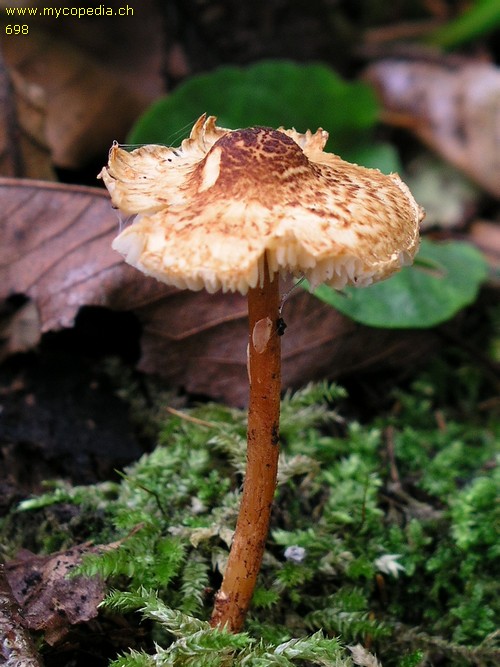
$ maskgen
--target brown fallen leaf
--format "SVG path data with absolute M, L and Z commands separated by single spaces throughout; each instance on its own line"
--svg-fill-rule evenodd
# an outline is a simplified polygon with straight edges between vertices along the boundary
M 48 556 L 38 556 L 25 552 L 17 560 L 6 564 L 6 574 L 16 600 L 22 608 L 25 625 L 29 630 L 42 631 L 48 644 L 54 645 L 66 635 L 72 625 L 88 621 L 97 616 L 99 603 L 103 600 L 105 592 L 105 583 L 98 577 L 88 577 L 81 575 L 67 577 L 80 562 L 84 555 L 96 551 L 99 547 L 91 547 L 88 543 Z
M 25 622 L 6 576 L 4 563 L 0 560 L 0 664 L 24 667 L 41 667 L 41 663 L 32 639 L 26 628 Z
M 39 2 L 17 2 L 16 6 L 28 6 L 39 11 L 38 17 L 29 17 L 29 35 L 3 35 L 2 48 L 8 68 L 25 82 L 42 90 L 47 104 L 46 133 L 55 166 L 72 169 L 82 167 L 103 154 L 114 138 L 123 141 L 132 124 L 151 101 L 164 92 L 161 74 L 163 48 L 162 25 L 159 12 L 152 0 L 141 0 L 140 4 L 133 7 L 134 16 L 66 16 L 41 16 Z M 119 0 L 110 0 L 106 6 L 114 10 L 123 5 Z M 9 20 L 3 11 L 0 21 L 1 29 Z M 81 6 L 81 3 L 68 2 L 66 8 Z M 0 0 L 0 7 L 10 7 L 11 3 Z
M 466 174 L 494 197 L 500 197 L 500 117 L 497 110 L 500 100 L 500 69 L 488 63 L 442 56 L 438 59 L 419 59 L 387 58 L 374 63 L 368 67 L 365 76 L 377 89 L 386 113 L 387 122 L 406 126 L 435 151 Z
M 0 300 L 19 293 L 36 304 L 42 332 L 71 327 L 80 308 L 89 305 L 134 312 L 142 327 L 140 370 L 160 374 L 173 386 L 184 387 L 188 392 L 207 395 L 234 405 L 244 405 L 247 397 L 246 347 L 247 335 L 246 300 L 238 294 L 208 294 L 204 292 L 180 291 L 139 274 L 111 249 L 111 241 L 117 233 L 119 222 L 104 191 L 87 187 L 0 178 L 0 197 L 3 203 L 2 232 L 3 243 L 0 247 Z M 425 357 L 437 342 L 433 332 L 399 331 L 366 328 L 356 324 L 303 290 L 297 289 L 290 296 L 282 311 L 288 327 L 283 338 L 283 388 L 296 387 L 311 381 L 379 369 L 398 371 Z
M 47 144 L 45 129 L 46 107 L 45 97 L 41 88 L 33 84 L 26 83 L 19 74 L 8 72 L 0 50 L 0 174 L 7 176 L 35 178 L 54 180 L 55 176 L 51 162 L 50 150 Z

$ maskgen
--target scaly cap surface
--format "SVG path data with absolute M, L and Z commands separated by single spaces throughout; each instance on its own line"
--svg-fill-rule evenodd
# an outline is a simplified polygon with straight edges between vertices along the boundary
M 418 248 L 419 223 L 424 214 L 397 174 L 388 175 L 343 161 L 339 156 L 322 151 L 329 136 L 323 129 L 302 134 L 292 130 L 257 127 L 239 130 L 217 128 L 214 117 L 202 115 L 178 149 L 150 145 L 128 152 L 114 145 L 110 151 L 109 164 L 100 172 L 115 206 L 127 215 L 136 214 L 135 221 L 121 232 L 113 242 L 113 248 L 122 253 L 128 263 L 163 282 L 182 288 L 246 292 L 261 281 L 265 254 L 270 272 L 304 274 L 313 287 L 323 282 L 339 289 L 347 284 L 366 285 L 387 277 L 412 260 Z

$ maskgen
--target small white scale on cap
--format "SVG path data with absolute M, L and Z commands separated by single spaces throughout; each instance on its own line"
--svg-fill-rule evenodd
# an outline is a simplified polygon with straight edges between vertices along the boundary
M 351 164 L 323 150 L 329 135 L 323 129 L 302 134 L 292 130 L 257 127 L 240 130 L 228 130 L 216 126 L 215 117 L 202 115 L 178 149 L 150 145 L 128 152 L 114 145 L 110 151 L 109 164 L 100 172 L 115 206 L 127 215 L 136 214 L 134 222 L 122 231 L 113 242 L 113 248 L 122 253 L 128 263 L 163 282 L 182 288 L 245 292 L 263 282 L 264 256 L 272 279 L 274 273 L 304 275 L 313 287 L 323 282 L 339 289 L 348 284 L 363 286 L 385 278 L 412 261 L 418 247 L 419 225 L 424 213 L 397 174 L 385 175 L 379 171 Z

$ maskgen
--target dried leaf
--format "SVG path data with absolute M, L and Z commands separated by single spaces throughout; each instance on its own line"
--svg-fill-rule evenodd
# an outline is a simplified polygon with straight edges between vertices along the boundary
M 144 0 L 134 12 L 141 17 L 139 22 L 136 16 L 83 16 L 77 21 L 74 16 L 42 16 L 38 3 L 16 3 L 16 7 L 28 5 L 39 12 L 38 16 L 29 20 L 29 39 L 18 35 L 4 36 L 2 47 L 7 66 L 26 82 L 43 90 L 47 103 L 47 137 L 55 165 L 64 168 L 78 168 L 102 155 L 113 139 L 122 140 L 136 118 L 154 98 L 163 92 L 161 75 L 162 55 L 161 23 L 158 11 L 150 0 Z M 106 7 L 115 9 L 123 4 L 118 0 L 111 0 Z M 2 12 L 0 27 L 9 20 Z M 10 3 L 0 0 L 0 7 L 10 7 Z
M 360 644 L 358 644 L 348 647 L 351 652 L 352 659 L 354 664 L 363 667 L 382 667 L 380 663 L 375 655 L 371 653 Z
M 118 229 L 118 220 L 104 191 L 84 187 L 0 178 L 0 195 L 5 216 L 1 223 L 3 243 L 0 247 L 0 299 L 19 293 L 32 300 L 39 312 L 41 332 L 71 327 L 80 306 L 91 305 L 135 312 L 142 326 L 140 370 L 164 376 L 173 386 L 181 386 L 191 393 L 204 394 L 237 405 L 245 404 L 247 396 L 246 347 L 248 334 L 246 299 L 238 294 L 179 291 L 144 276 L 123 262 L 120 256 L 111 250 L 111 242 Z M 431 332 L 395 332 L 362 328 L 303 290 L 295 290 L 285 304 L 283 315 L 288 325 L 283 341 L 283 387 L 298 387 L 309 381 L 380 368 L 401 369 L 401 358 L 407 366 L 425 356 L 436 342 Z
M 0 174 L 7 176 L 13 176 L 54 180 L 55 176 L 51 164 L 51 158 L 46 139 L 45 130 L 46 104 L 44 94 L 40 87 L 32 84 L 28 84 L 17 74 L 13 72 L 9 73 L 4 63 L 0 51 Z
M 0 183 L 1 198 L 3 203 L 2 237 L 4 242 L 0 250 L 0 272 L 3 298 L 15 294 L 22 294 L 32 299 L 38 308 L 42 331 L 55 330 L 72 325 L 79 307 L 87 304 L 108 305 L 113 301 L 113 293 L 122 283 L 122 263 L 109 246 L 118 224 L 117 218 L 111 210 L 107 197 L 102 191 L 83 187 L 69 187 L 62 184 L 4 179 Z
M 500 100 L 500 69 L 488 63 L 444 58 L 437 60 L 408 60 L 394 58 L 381 60 L 371 65 L 366 72 L 366 77 L 378 90 L 383 104 L 388 113 L 387 121 L 406 125 L 412 129 L 418 137 L 447 160 L 461 170 L 484 189 L 496 197 L 500 197 L 500 117 L 497 110 Z
M 75 567 L 80 564 L 83 555 L 96 550 L 87 544 L 71 548 L 66 551 L 46 556 L 27 555 L 6 565 L 6 574 L 17 602 L 21 605 L 26 626 L 32 630 L 43 631 L 47 642 L 52 645 L 58 642 L 65 636 L 72 625 L 87 621 L 97 616 L 98 612 L 97 607 L 104 597 L 105 589 L 104 583 L 99 577 L 68 576 Z
M 0 664 L 8 666 L 27 667 L 41 667 L 42 665 L 31 637 L 25 626 L 24 620 L 20 612 L 18 604 L 14 597 L 5 573 L 5 565 L 0 560 Z

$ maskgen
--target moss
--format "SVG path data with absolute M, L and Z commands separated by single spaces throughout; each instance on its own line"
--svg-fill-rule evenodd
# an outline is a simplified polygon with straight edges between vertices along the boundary
M 500 436 L 500 419 L 493 409 L 473 412 L 466 368 L 454 374 L 439 363 L 425 372 L 409 389 L 396 391 L 391 412 L 368 423 L 346 422 L 336 407 L 345 394 L 341 389 L 325 385 L 311 386 L 284 399 L 282 418 L 283 450 L 270 537 L 246 633 L 233 640 L 210 630 L 206 624 L 234 528 L 245 457 L 245 413 L 210 403 L 187 411 L 184 416 L 172 415 L 161 425 L 158 447 L 126 470 L 119 485 L 63 488 L 22 504 L 22 511 L 41 512 L 47 505 L 84 507 L 87 518 L 94 510 L 94 541 L 107 541 L 128 535 L 119 549 L 86 560 L 83 572 L 104 574 L 111 586 L 119 586 L 106 603 L 113 610 L 137 609 L 164 628 L 153 635 L 161 646 L 150 648 L 159 660 L 179 660 L 165 664 L 350 665 L 349 652 L 339 647 L 336 637 L 344 644 L 369 643 L 387 666 L 441 660 L 450 665 L 489 664 L 499 657 L 495 642 L 495 622 L 500 610 L 495 568 L 499 516 L 495 500 L 500 482 L 495 464 Z M 142 653 L 120 659 L 116 665 L 150 665 L 154 659 Z M 187 643 L 199 662 L 181 661 Z M 185 634 L 195 623 L 200 642 Z M 454 375 L 453 402 L 445 385 Z M 478 401 L 484 392 L 476 387 L 473 397 Z

